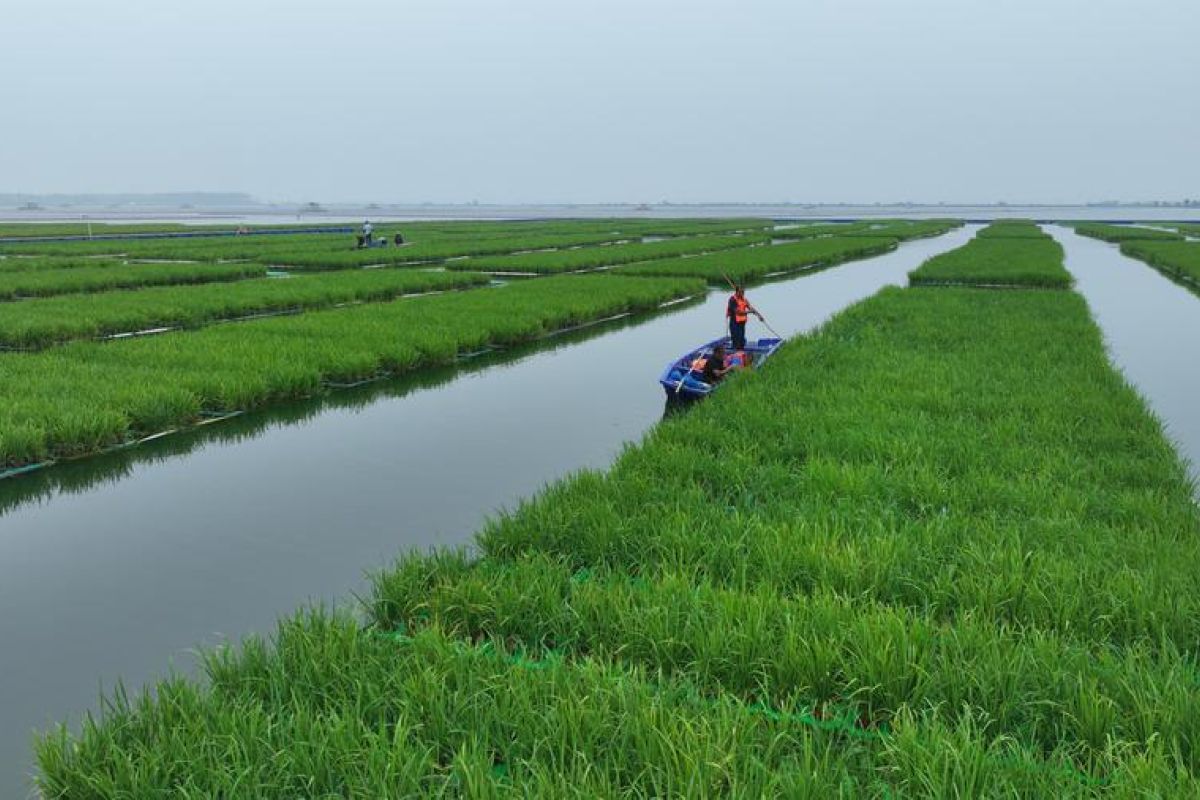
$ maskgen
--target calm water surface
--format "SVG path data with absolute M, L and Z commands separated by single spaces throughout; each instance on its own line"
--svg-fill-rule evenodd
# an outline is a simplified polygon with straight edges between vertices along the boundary
M 1071 229 L 1052 225 L 1045 228 L 1065 247 L 1067 269 L 1076 277 L 1076 289 L 1084 296 L 1102 330 L 1113 362 L 1144 397 L 1181 453 L 1190 463 L 1191 475 L 1200 482 L 1200 331 L 1200 297 L 1144 263 L 1121 254 L 1118 246 L 1075 234 Z
M 574 469 L 608 466 L 626 442 L 638 440 L 663 414 L 664 395 L 655 378 L 669 359 L 723 332 L 725 293 L 714 293 L 702 302 L 547 343 L 464 369 L 434 371 L 313 402 L 243 417 L 120 455 L 94 458 L 0 484 L 0 797 L 20 797 L 29 787 L 32 733 L 60 720 L 76 721 L 118 677 L 133 689 L 172 669 L 192 669 L 194 646 L 272 629 L 276 618 L 307 602 L 343 603 L 365 586 L 364 575 L 412 548 L 467 544 L 486 518 Z M 783 336 L 805 331 L 889 283 L 899 283 L 928 256 L 965 243 L 976 227 L 904 245 L 894 253 L 751 289 L 749 297 Z M 767 333 L 752 322 L 751 336 Z

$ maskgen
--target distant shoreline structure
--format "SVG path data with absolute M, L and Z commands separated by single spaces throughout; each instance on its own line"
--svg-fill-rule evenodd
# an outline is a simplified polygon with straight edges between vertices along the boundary
M 432 220 L 520 220 L 625 217 L 662 218 L 758 217 L 785 220 L 832 220 L 874 218 L 946 218 L 984 220 L 1020 217 L 1048 221 L 1058 220 L 1200 222 L 1200 204 L 1148 204 L 1124 203 L 1102 204 L 848 204 L 735 203 L 675 204 L 612 203 L 608 204 L 421 204 L 256 203 L 207 206 L 195 203 L 184 206 L 161 203 L 55 207 L 23 194 L 20 204 L 5 204 L 13 195 L 0 195 L 0 223 L 118 222 L 128 224 L 144 223 L 215 224 L 360 223 L 365 219 L 381 222 Z

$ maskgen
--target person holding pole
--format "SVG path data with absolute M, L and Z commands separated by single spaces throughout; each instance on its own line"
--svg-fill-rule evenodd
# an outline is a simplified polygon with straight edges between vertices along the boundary
M 749 303 L 744 294 L 744 288 L 740 285 L 734 284 L 734 293 L 730 297 L 727 304 L 726 315 L 729 321 L 729 328 L 731 340 L 731 350 L 736 351 L 744 350 L 746 345 L 745 329 L 746 323 L 750 314 L 757 316 L 760 320 L 765 322 L 762 315 Z

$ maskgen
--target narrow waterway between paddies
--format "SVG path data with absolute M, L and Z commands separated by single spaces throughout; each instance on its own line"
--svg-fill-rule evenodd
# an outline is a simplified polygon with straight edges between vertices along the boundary
M 433 371 L 247 416 L 120 454 L 100 457 L 0 482 L 0 767 L 0 797 L 20 796 L 30 785 L 33 731 L 62 720 L 77 721 L 118 678 L 132 691 L 170 668 L 194 669 L 190 647 L 272 630 L 275 618 L 305 603 L 348 603 L 366 575 L 408 549 L 468 544 L 486 518 L 572 470 L 609 465 L 625 443 L 636 440 L 663 415 L 665 402 L 657 377 L 668 360 L 723 332 L 726 291 L 713 291 L 701 302 L 568 335 L 457 369 Z M 892 253 L 758 286 L 747 293 L 775 329 L 785 336 L 805 331 L 889 283 L 904 284 L 907 272 L 932 255 L 964 244 L 978 228 L 972 225 L 937 238 L 910 242 Z M 750 335 L 769 335 L 755 320 Z
M 1082 236 L 1062 226 L 1048 226 L 1044 228 L 1064 246 L 1066 267 L 1076 279 L 1076 289 L 1084 296 L 1105 338 L 1112 362 L 1137 389 L 1163 424 L 1170 439 L 1189 464 L 1192 476 L 1200 484 L 1200 355 L 1200 296 L 1143 262 L 1120 253 L 1119 246 Z

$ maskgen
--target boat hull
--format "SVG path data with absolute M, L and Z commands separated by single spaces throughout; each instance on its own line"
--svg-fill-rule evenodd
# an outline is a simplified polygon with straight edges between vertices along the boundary
M 663 388 L 669 400 L 697 400 L 707 396 L 717 387 L 701 380 L 697 372 L 691 370 L 691 364 L 701 356 L 709 356 L 717 345 L 723 345 L 727 352 L 732 352 L 730 338 L 723 337 L 711 341 L 692 350 L 670 363 L 660 376 L 659 383 Z M 777 338 L 761 338 L 753 341 L 747 341 L 744 351 L 751 355 L 751 368 L 756 368 L 782 344 L 782 340 Z

